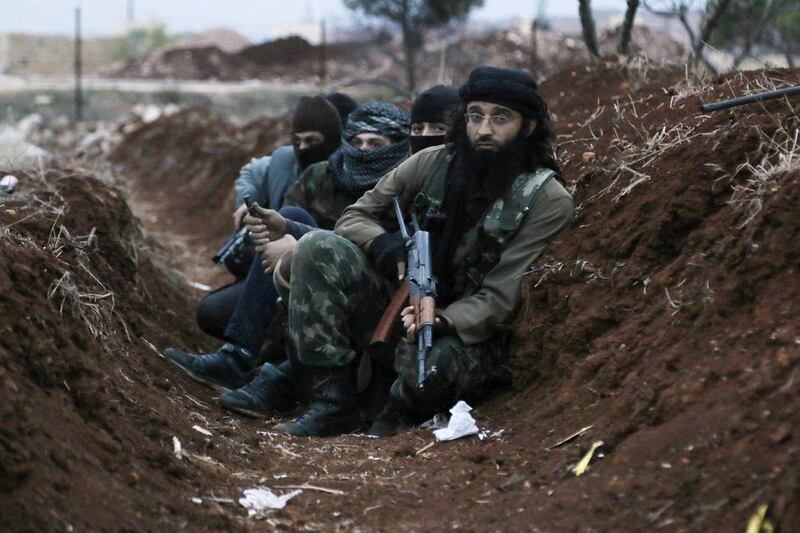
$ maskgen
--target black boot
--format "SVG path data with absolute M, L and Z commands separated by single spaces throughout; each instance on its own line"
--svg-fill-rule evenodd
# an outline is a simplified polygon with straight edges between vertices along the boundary
M 390 394 L 389 398 L 383 409 L 374 420 L 368 432 L 369 435 L 380 437 L 390 436 L 394 435 L 403 429 L 409 428 L 421 422 L 421 417 L 410 411 L 402 399 Z
M 215 352 L 207 354 L 190 354 L 174 348 L 167 348 L 164 353 L 167 358 L 181 368 L 194 380 L 224 391 L 240 388 L 252 380 L 256 372 L 256 362 L 254 357 L 247 349 L 228 343 Z
M 360 419 L 356 403 L 356 393 L 355 380 L 350 366 L 327 368 L 306 366 L 304 370 L 310 372 L 313 383 L 311 394 L 311 404 L 305 413 L 293 421 L 279 424 L 272 428 L 276 431 L 299 436 L 330 436 L 350 432 L 359 427 Z
M 270 363 L 266 363 L 262 366 L 258 376 L 245 386 L 233 391 L 229 391 L 221 396 L 218 402 L 222 407 L 244 415 L 259 418 L 267 418 L 279 413 L 289 412 L 293 406 L 293 400 L 289 377 L 291 370 L 289 361 L 285 361 L 277 367 Z

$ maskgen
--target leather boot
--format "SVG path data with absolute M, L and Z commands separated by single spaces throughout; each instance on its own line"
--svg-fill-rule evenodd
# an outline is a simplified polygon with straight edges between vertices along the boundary
M 354 430 L 360 426 L 360 419 L 357 407 L 355 381 L 351 367 L 347 366 L 329 368 L 305 366 L 304 370 L 310 373 L 313 385 L 311 391 L 311 404 L 305 413 L 293 421 L 279 424 L 272 428 L 276 431 L 299 436 L 330 436 L 346 433 Z
M 167 348 L 164 353 L 166 357 L 189 375 L 194 380 L 220 390 L 227 391 L 244 386 L 254 378 L 257 369 L 255 358 L 247 349 L 228 343 L 215 352 L 204 354 L 192 354 L 173 348 Z
M 422 421 L 420 416 L 410 411 L 404 401 L 395 395 L 390 394 L 387 403 L 375 419 L 368 431 L 369 435 L 380 437 L 390 436 L 395 434 L 402 429 L 410 428 Z
M 233 391 L 229 391 L 221 396 L 218 401 L 221 407 L 231 410 L 244 415 L 259 418 L 265 418 L 290 411 L 294 403 L 290 383 L 291 368 L 288 360 L 277 366 L 267 362 L 262 366 L 258 376 L 245 386 Z

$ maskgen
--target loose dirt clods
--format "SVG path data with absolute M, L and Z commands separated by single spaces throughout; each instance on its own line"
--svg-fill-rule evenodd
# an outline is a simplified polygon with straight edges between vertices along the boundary
M 327 439 L 291 438 L 267 432 L 271 423 L 230 416 L 215 405 L 212 391 L 192 382 L 157 354 L 170 344 L 199 351 L 216 345 L 196 330 L 192 311 L 197 296 L 148 235 L 160 228 L 213 248 L 227 230 L 231 184 L 241 163 L 286 136 L 283 122 L 242 129 L 200 110 L 187 110 L 142 126 L 124 139 L 113 156 L 118 177 L 133 194 L 137 213 L 146 213 L 144 233 L 126 203 L 129 194 L 70 168 L 47 167 L 41 175 L 18 175 L 26 187 L 0 204 L 0 528 L 35 529 L 351 530 L 742 531 L 753 520 L 790 532 L 800 521 L 800 412 L 800 293 L 797 209 L 800 199 L 797 141 L 799 100 L 782 100 L 703 115 L 698 105 L 770 85 L 800 84 L 798 70 L 774 70 L 724 77 L 687 88 L 684 70 L 650 67 L 633 81 L 626 64 L 604 62 L 556 73 L 541 86 L 557 118 L 562 176 L 580 208 L 574 226 L 553 243 L 544 259 L 527 274 L 525 302 L 512 328 L 514 387 L 472 411 L 480 427 L 496 437 L 432 444 L 431 431 L 419 429 L 386 440 L 350 435 Z M 263 485 L 279 493 L 304 488 L 286 507 L 255 522 L 237 502 L 245 489 Z M 206 253 L 188 245 L 176 264 L 206 261 Z M 587 455 L 589 468 L 579 477 L 572 470 Z M 181 458 L 174 453 L 173 437 L 181 443 Z

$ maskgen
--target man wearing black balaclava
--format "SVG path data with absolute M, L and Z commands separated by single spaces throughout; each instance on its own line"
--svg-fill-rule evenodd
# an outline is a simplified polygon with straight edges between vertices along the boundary
M 410 142 L 412 154 L 426 148 L 444 144 L 451 120 L 452 111 L 460 102 L 457 89 L 451 86 L 437 85 L 423 92 L 414 100 L 411 110 L 411 133 Z
M 395 235 L 393 198 L 397 198 L 404 213 L 413 210 L 433 240 L 434 276 L 438 278 L 432 349 L 423 353 L 425 372 L 418 375 L 416 334 L 419 309 L 408 305 L 400 315 L 405 338 L 397 344 L 393 359 L 398 376 L 391 387 L 388 402 L 369 430 L 374 435 L 384 435 L 448 409 L 459 399 L 475 399 L 495 387 L 509 385 L 503 334 L 521 304 L 524 275 L 543 252 L 549 240 L 571 221 L 573 210 L 571 196 L 557 179 L 552 147 L 553 134 L 547 107 L 532 76 L 522 71 L 479 66 L 459 90 L 461 104 L 451 134 L 452 144 L 421 150 L 388 174 L 343 213 L 333 233 L 321 232 L 309 234 L 297 244 L 291 264 L 288 330 L 292 351 L 315 378 L 311 406 L 304 416 L 274 428 L 296 435 L 331 435 L 357 430 L 361 424 L 352 370 L 363 356 L 372 333 L 401 278 L 406 261 L 406 243 Z
M 240 179 L 236 181 L 237 202 L 241 204 L 234 214 L 235 223 L 239 226 L 246 211 L 244 196 L 249 195 L 255 202 L 280 212 L 286 218 L 314 227 L 319 223 L 310 215 L 306 205 L 296 202 L 286 206 L 285 196 L 287 189 L 296 184 L 298 173 L 318 162 L 325 160 L 340 147 L 342 127 L 340 117 L 349 111 L 352 99 L 340 93 L 333 93 L 341 109 L 332 104 L 328 96 L 302 96 L 293 112 L 291 146 L 279 147 L 271 156 L 253 160 L 242 169 Z M 203 331 L 226 342 L 218 351 L 206 355 L 205 361 L 227 361 L 230 352 L 247 348 L 257 354 L 271 319 L 276 294 L 270 276 L 265 275 L 259 255 L 255 254 L 245 265 L 243 273 L 237 275 L 237 280 L 210 293 L 200 302 L 197 311 L 198 323 Z M 176 362 L 195 360 L 181 350 L 169 348 L 164 353 Z M 213 382 L 213 376 L 202 377 L 198 373 L 198 378 Z

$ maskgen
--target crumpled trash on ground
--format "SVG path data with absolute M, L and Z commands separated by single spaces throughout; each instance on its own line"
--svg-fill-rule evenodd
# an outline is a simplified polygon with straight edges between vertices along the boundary
M 464 437 L 478 434 L 479 430 L 474 419 L 470 414 L 471 408 L 465 401 L 459 401 L 450 410 L 451 416 L 448 422 L 447 427 L 435 430 L 434 435 L 438 441 L 450 441 Z
M 247 489 L 243 491 L 244 496 L 238 500 L 241 505 L 248 509 L 248 515 L 251 517 L 256 516 L 268 510 L 276 510 L 283 509 L 289 500 L 303 492 L 300 488 L 281 495 L 275 495 L 268 487 L 260 486 L 251 489 Z
M 0 192 L 7 194 L 11 194 L 15 191 L 18 184 L 18 178 L 12 175 L 5 175 L 0 181 Z

